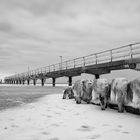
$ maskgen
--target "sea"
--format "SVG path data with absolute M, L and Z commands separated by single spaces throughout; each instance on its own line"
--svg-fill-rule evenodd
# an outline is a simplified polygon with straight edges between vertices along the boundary
M 43 86 L 40 85 L 42 84 L 37 84 L 36 86 L 32 85 L 20 85 L 0 84 L 0 111 L 2 111 L 6 109 L 12 109 L 10 108 L 18 107 L 22 105 L 38 101 L 41 98 L 48 95 L 49 94 L 62 94 L 64 89 L 67 85 L 68 84 L 56 84 L 56 86 L 54 87 L 52 87 L 52 84 L 48 84 Z

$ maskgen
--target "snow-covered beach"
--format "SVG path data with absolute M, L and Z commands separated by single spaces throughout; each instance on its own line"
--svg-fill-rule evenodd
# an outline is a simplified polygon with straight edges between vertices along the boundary
M 139 140 L 140 136 L 139 129 L 140 131 L 140 116 L 128 113 L 118 113 L 116 110 L 108 109 L 104 111 L 101 111 L 99 106 L 84 103 L 80 104 L 76 104 L 74 100 L 62 100 L 62 94 L 51 94 L 43 97 L 36 102 L 31 103 L 18 107 L 12 109 L 8 109 L 0 112 L 0 140 L 85 140 L 92 139 L 107 140 L 105 139 L 112 140 L 110 139 L 119 140 L 124 140 L 122 139 L 133 140 L 131 139 Z

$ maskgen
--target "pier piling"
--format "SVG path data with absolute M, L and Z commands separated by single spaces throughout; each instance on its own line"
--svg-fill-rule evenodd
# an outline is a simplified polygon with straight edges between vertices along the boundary
M 54 88 L 55 86 L 55 80 L 57 79 L 53 78 L 52 79 L 52 84 Z
M 72 86 L 72 76 L 69 76 L 69 78 L 68 83 L 69 81 L 68 85 L 71 86 Z

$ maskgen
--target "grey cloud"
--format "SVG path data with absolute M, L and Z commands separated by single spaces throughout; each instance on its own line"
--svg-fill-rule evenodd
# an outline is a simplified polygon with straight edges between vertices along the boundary
M 140 32 L 139 33 L 140 27 L 139 25 L 140 21 L 140 17 L 139 19 L 140 12 L 138 8 L 140 7 L 140 2 L 135 0 L 134 1 L 130 0 L 79 0 L 0 0 L 1 5 L 0 6 L 0 51 L 1 61 L 0 65 L 2 69 L 10 73 L 8 66 L 10 67 L 12 72 L 15 71 L 22 71 L 26 70 L 29 65 L 32 68 L 48 65 L 54 63 L 59 62 L 59 56 L 62 55 L 64 60 L 88 54 L 97 52 L 114 47 L 131 43 L 139 40 Z
M 60 14 L 65 6 L 69 5 L 69 4 L 74 2 L 74 0 L 47 0 L 23 0 L 25 1 L 21 0 L 2 0 L 2 3 L 5 4 L 3 5 L 12 9 L 16 8 L 19 9 L 17 8 L 22 8 L 27 10 L 29 11 L 35 15 L 39 16 L 50 13 L 51 12 L 55 13 L 59 13 Z
M 0 22 L 0 32 L 11 33 L 13 31 L 13 27 L 10 23 L 6 22 Z

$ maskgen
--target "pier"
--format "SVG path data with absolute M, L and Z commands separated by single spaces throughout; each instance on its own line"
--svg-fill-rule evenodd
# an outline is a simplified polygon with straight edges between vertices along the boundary
M 72 77 L 76 76 L 80 76 L 83 73 L 91 74 L 95 75 L 96 80 L 97 79 L 101 76 L 100 75 L 109 73 L 114 70 L 129 69 L 138 70 L 139 72 L 140 68 L 140 42 L 132 44 L 131 44 L 113 49 L 107 50 L 102 52 L 96 53 L 81 57 L 70 60 L 64 61 L 60 63 L 55 64 L 43 67 L 33 70 L 28 71 L 23 73 L 16 74 L 11 76 L 5 77 L 5 83 L 8 84 L 25 84 L 25 80 L 29 86 L 30 85 L 30 81 L 33 80 L 33 84 L 36 85 L 36 81 L 39 79 L 41 80 L 41 84 L 43 87 L 46 80 L 46 79 L 51 78 L 52 78 L 52 86 L 55 86 L 56 80 L 56 78 L 63 77 L 68 77 L 68 85 L 71 86 L 72 84 Z

